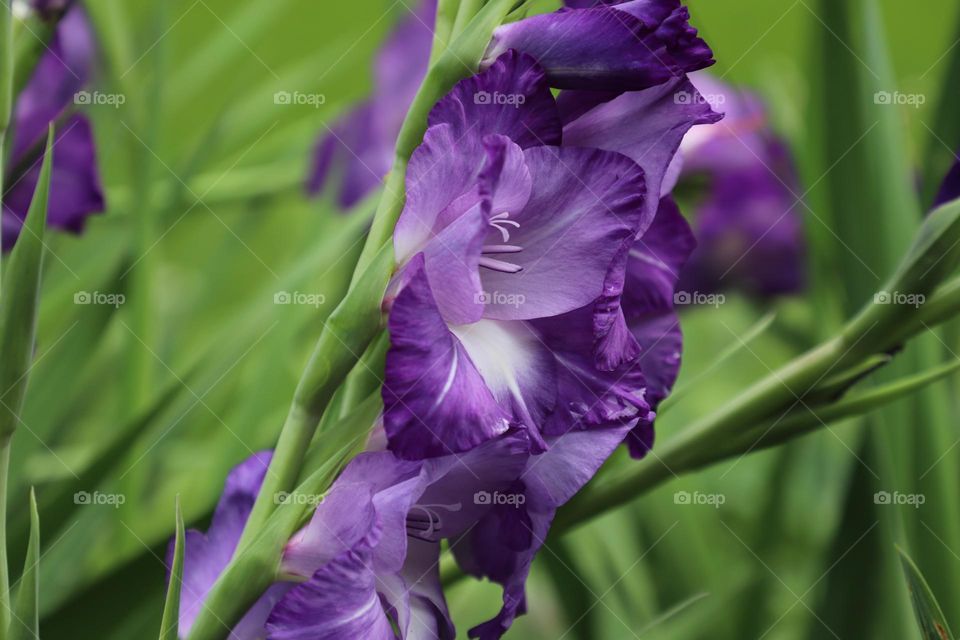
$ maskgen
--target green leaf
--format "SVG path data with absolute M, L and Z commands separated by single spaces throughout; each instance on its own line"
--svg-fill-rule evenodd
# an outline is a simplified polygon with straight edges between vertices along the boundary
M 178 636 L 178 627 L 181 589 L 183 574 L 184 552 L 185 535 L 183 518 L 180 503 L 179 494 L 176 500 L 175 513 L 176 527 L 173 563 L 170 569 L 170 574 L 159 639 L 164 640 L 176 640 Z
M 922 574 L 908 555 L 898 547 L 897 549 L 908 585 L 914 609 L 924 640 L 953 640 L 953 636 L 942 611 L 935 597 Z
M 31 488 L 30 499 L 30 514 L 31 526 L 28 547 L 23 571 L 19 583 L 14 619 L 11 623 L 9 636 L 10 640 L 36 640 L 39 636 L 39 617 L 38 613 L 39 591 L 39 583 L 38 579 L 40 556 L 40 539 L 39 520 L 35 492 Z
M 0 442 L 6 441 L 16 429 L 24 399 L 33 358 L 42 264 L 45 246 L 43 239 L 45 229 L 53 152 L 53 127 L 51 125 L 39 179 L 27 217 L 17 242 L 9 258 L 0 295 Z

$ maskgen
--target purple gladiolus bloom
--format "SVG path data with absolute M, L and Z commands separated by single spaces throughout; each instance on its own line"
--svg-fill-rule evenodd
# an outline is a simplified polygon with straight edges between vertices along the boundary
M 523 472 L 529 461 L 529 444 L 523 432 L 513 432 L 459 457 L 449 456 L 428 461 L 404 461 L 385 451 L 363 453 L 350 463 L 319 504 L 309 524 L 287 543 L 282 564 L 283 575 L 300 577 L 301 582 L 280 582 L 271 586 L 231 632 L 232 640 L 275 639 L 311 639 L 396 638 L 391 625 L 396 625 L 403 639 L 453 639 L 454 633 L 440 585 L 438 567 L 441 539 L 462 535 L 493 508 L 493 502 L 476 496 L 493 495 L 507 490 Z M 179 634 L 186 638 L 208 593 L 233 555 L 269 463 L 270 453 L 256 454 L 232 470 L 207 534 L 189 531 L 186 540 Z
M 92 28 L 86 15 L 80 7 L 69 9 L 59 22 L 49 48 L 41 58 L 33 75 L 17 100 L 11 124 L 12 141 L 4 184 L 2 232 L 4 250 L 12 247 L 22 227 L 39 178 L 43 150 L 49 123 L 57 122 L 57 129 L 47 217 L 49 226 L 76 233 L 82 232 L 87 216 L 104 210 L 104 197 L 96 162 L 95 148 L 90 121 L 81 114 L 68 115 L 76 94 L 89 79 L 95 51 Z
M 736 90 L 703 74 L 695 74 L 691 79 L 726 118 L 718 125 L 694 128 L 686 137 L 681 148 L 683 164 L 681 184 L 707 181 L 708 185 L 697 206 L 695 231 L 699 245 L 681 276 L 680 290 L 707 293 L 723 289 L 738 288 L 752 295 L 763 297 L 795 293 L 803 288 L 805 280 L 805 245 L 799 207 L 803 206 L 798 197 L 798 181 L 792 160 L 784 142 L 770 131 L 762 102 L 751 94 Z
M 394 147 L 407 111 L 427 70 L 432 42 L 437 0 L 422 0 L 415 11 L 402 19 L 376 58 L 373 95 L 359 107 L 326 130 L 317 145 L 307 186 L 311 194 L 318 194 L 336 173 L 340 181 L 337 196 L 338 205 L 350 208 L 378 186 L 390 167 L 394 153 Z
M 665 269 L 669 287 L 664 313 L 672 312 L 672 286 L 677 273 L 655 255 L 673 250 L 650 245 L 650 238 L 684 246 L 677 253 L 681 265 L 690 246 L 682 220 L 667 210 L 663 215 L 683 229 L 669 237 L 652 236 L 665 175 L 684 133 L 695 124 L 715 121 L 717 117 L 701 99 L 689 104 L 674 99 L 678 93 L 697 93 L 684 77 L 644 91 L 627 93 L 563 125 L 544 70 L 529 56 L 510 51 L 482 74 L 461 82 L 432 111 L 424 142 L 412 156 L 407 176 L 407 202 L 395 232 L 396 253 L 401 266 L 394 283 L 390 327 L 392 346 L 387 358 L 384 423 L 391 449 L 403 458 L 416 459 L 466 451 L 514 426 L 525 428 L 537 448 L 546 449 L 545 437 L 579 429 L 650 421 L 653 417 L 648 379 L 659 378 L 657 357 L 639 361 L 663 341 L 647 339 L 650 306 L 631 308 L 633 297 L 653 296 L 652 292 L 623 293 L 633 280 L 629 265 L 636 264 L 641 271 Z M 666 365 L 674 369 L 680 355 L 674 352 Z M 496 101 L 491 96 L 513 96 L 513 101 Z

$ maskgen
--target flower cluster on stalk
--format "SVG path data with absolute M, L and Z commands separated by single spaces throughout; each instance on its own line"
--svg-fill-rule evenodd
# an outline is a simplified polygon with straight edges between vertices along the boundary
M 472 638 L 500 638 L 525 609 L 524 585 L 532 562 L 545 540 L 556 510 L 580 490 L 621 443 L 637 458 L 651 450 L 657 405 L 669 394 L 681 364 L 682 338 L 673 303 L 679 273 L 696 243 L 670 193 L 676 180 L 678 148 L 691 127 L 720 120 L 685 74 L 712 65 L 712 53 L 689 24 L 689 12 L 677 0 L 636 0 L 566 8 L 496 28 L 478 74 L 461 81 L 432 108 L 423 141 L 410 158 L 406 178 L 406 204 L 393 233 L 397 268 L 384 301 L 390 339 L 382 390 L 383 413 L 366 449 L 340 474 L 304 529 L 287 543 L 279 574 L 289 579 L 271 587 L 232 633 L 238 638 L 454 638 L 454 627 L 445 602 L 438 569 L 442 541 L 447 541 L 463 571 L 503 585 L 503 607 L 494 618 L 470 630 Z M 232 556 L 264 474 L 265 453 L 234 470 L 208 533 L 191 532 L 187 540 L 180 634 L 186 636 L 209 590 Z M 317 186 L 327 178 L 348 136 L 335 129 L 319 148 Z M 366 187 L 348 167 L 341 200 L 355 201 Z M 376 159 L 383 148 L 367 139 L 361 155 Z M 380 113 L 377 96 L 363 109 Z

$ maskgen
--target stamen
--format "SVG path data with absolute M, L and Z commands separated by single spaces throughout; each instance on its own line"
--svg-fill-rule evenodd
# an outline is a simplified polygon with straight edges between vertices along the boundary
M 484 254 L 505 254 L 518 253 L 522 251 L 522 247 L 514 245 L 484 245 L 481 252 Z
M 522 271 L 522 267 L 514 264 L 503 261 L 481 256 L 479 260 L 479 266 L 488 268 L 495 271 L 512 274 Z

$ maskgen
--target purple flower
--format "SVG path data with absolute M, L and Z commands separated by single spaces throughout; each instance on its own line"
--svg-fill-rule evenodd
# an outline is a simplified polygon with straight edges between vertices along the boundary
M 385 451 L 363 453 L 350 463 L 318 505 L 309 524 L 294 536 L 286 546 L 282 566 L 283 575 L 299 577 L 300 583 L 280 582 L 271 586 L 232 631 L 231 639 L 315 639 L 394 638 L 391 623 L 398 625 L 403 639 L 455 637 L 439 581 L 440 540 L 462 535 L 493 508 L 492 501 L 477 497 L 506 491 L 525 470 L 529 457 L 529 443 L 523 434 L 515 431 L 459 457 L 452 456 L 426 461 L 404 461 Z M 179 634 L 186 637 L 208 593 L 233 554 L 270 461 L 270 453 L 256 454 L 232 470 L 207 534 L 189 530 L 186 540 Z
M 62 17 L 47 51 L 42 56 L 32 77 L 17 99 L 11 124 L 12 141 L 4 184 L 2 232 L 4 250 L 12 247 L 22 227 L 39 177 L 43 148 L 49 124 L 56 123 L 55 152 L 48 209 L 48 223 L 53 227 L 76 233 L 82 232 L 87 216 L 104 210 L 104 198 L 97 167 L 92 129 L 89 120 L 81 114 L 69 114 L 75 96 L 89 79 L 95 53 L 92 28 L 82 8 L 73 8 Z
M 378 186 L 390 167 L 394 153 L 394 146 L 407 111 L 426 73 L 431 49 L 437 0 L 421 0 L 415 12 L 404 17 L 394 30 L 376 59 L 374 73 L 374 93 L 368 100 L 325 131 L 316 147 L 307 187 L 311 194 L 318 194 L 335 175 L 339 180 L 337 203 L 344 208 L 351 207 Z
M 693 124 L 714 121 L 717 117 L 702 100 L 687 104 L 674 98 L 679 92 L 697 93 L 685 78 L 639 92 L 627 93 L 592 109 L 564 125 L 544 71 L 530 56 L 509 51 L 485 72 L 461 82 L 433 109 L 424 141 L 411 158 L 407 176 L 407 202 L 395 232 L 396 254 L 401 265 L 389 298 L 391 347 L 387 358 L 384 423 L 391 450 L 404 458 L 414 459 L 463 452 L 514 427 L 524 428 L 542 452 L 546 437 L 571 430 L 648 423 L 660 394 L 651 394 L 647 380 L 673 379 L 680 358 L 673 327 L 660 326 L 659 314 L 671 314 L 675 274 L 692 245 L 681 218 L 669 202 L 658 210 L 664 176 L 682 137 Z M 647 273 L 669 290 L 657 295 L 643 279 Z M 666 343 L 674 346 L 664 361 L 651 354 Z M 672 234 L 656 233 L 663 226 L 675 230 Z M 661 365 L 675 371 L 660 374 Z M 624 293 L 632 285 L 643 290 Z
M 682 184 L 708 183 L 696 209 L 696 234 L 699 245 L 682 275 L 680 289 L 705 293 L 736 287 L 750 294 L 763 297 L 795 293 L 803 288 L 805 280 L 805 247 L 802 224 L 798 209 L 803 206 L 798 197 L 798 181 L 792 160 L 784 142 L 771 132 L 763 105 L 754 95 L 727 86 L 702 73 L 691 78 L 701 91 L 726 117 L 719 125 L 695 128 L 686 137 L 682 146 L 683 171 L 680 178 Z

